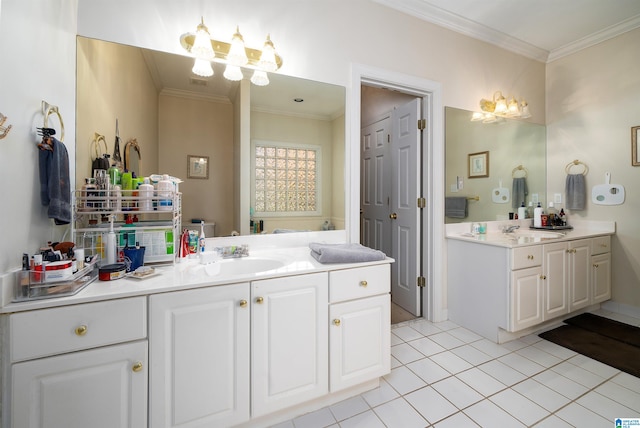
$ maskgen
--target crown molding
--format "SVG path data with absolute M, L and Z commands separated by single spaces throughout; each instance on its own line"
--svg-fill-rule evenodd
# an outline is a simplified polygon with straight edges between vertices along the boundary
M 548 51 L 522 41 L 502 32 L 493 29 L 468 19 L 436 7 L 420 0 L 372 0 L 375 2 L 440 26 L 513 52 L 541 62 L 546 62 L 549 55 Z
M 163 95 L 176 97 L 190 99 L 194 99 L 218 103 L 227 104 L 231 104 L 229 98 L 224 96 L 214 95 L 201 92 L 190 91 L 178 89 L 168 88 L 163 88 L 159 95 L 163 96 Z

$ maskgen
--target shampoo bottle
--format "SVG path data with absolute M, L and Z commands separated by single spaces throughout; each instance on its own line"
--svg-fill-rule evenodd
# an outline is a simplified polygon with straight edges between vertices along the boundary
M 518 219 L 525 219 L 526 217 L 526 209 L 524 201 L 523 201 L 518 209 Z
M 534 227 L 542 227 L 542 219 L 543 209 L 539 201 L 537 206 L 534 210 Z
M 145 177 L 143 184 L 138 185 L 139 207 L 139 211 L 153 211 L 153 205 L 152 201 L 154 192 L 154 188 L 150 181 L 148 177 Z
M 105 244 L 105 264 L 112 264 L 116 262 L 116 236 L 114 230 L 114 220 L 115 216 L 111 215 L 110 218 L 110 227 L 109 231 L 106 235 Z

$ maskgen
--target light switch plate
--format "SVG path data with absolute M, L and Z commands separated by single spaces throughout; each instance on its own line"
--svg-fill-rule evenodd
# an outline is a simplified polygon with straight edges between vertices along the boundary
M 537 204 L 539 201 L 539 195 L 537 193 L 533 193 L 532 195 L 532 199 L 531 199 L 534 204 Z
M 554 203 L 558 204 L 562 203 L 562 194 L 560 193 L 555 193 L 554 196 Z

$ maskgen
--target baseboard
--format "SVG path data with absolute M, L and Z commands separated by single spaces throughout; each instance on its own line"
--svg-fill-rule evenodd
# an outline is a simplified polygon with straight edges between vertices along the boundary
M 640 319 L 640 307 L 630 305 L 622 303 L 611 301 L 608 301 L 601 303 L 601 309 L 611 312 L 636 318 Z

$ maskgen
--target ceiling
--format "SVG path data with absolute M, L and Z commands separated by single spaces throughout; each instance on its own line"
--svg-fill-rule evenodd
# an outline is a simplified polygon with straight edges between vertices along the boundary
M 461 33 L 493 44 L 540 61 L 549 62 L 636 28 L 640 27 L 640 0 L 634 0 L 377 0 L 372 0 L 376 2 Z

